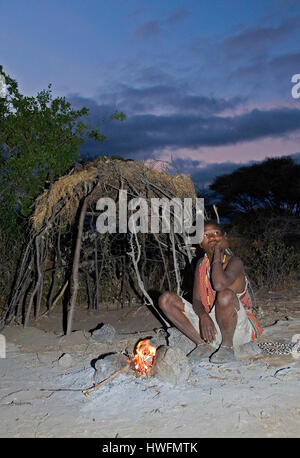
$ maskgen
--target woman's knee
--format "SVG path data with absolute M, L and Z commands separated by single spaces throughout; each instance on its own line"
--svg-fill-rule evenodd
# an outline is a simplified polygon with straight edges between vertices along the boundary
M 164 313 L 171 311 L 174 307 L 178 307 L 178 303 L 179 297 L 175 295 L 175 294 L 168 291 L 166 291 L 159 297 L 158 302 L 159 306 Z
M 173 294 L 168 291 L 165 291 L 165 292 L 161 294 L 158 300 L 159 305 L 162 310 L 165 311 L 169 310 L 171 302 L 171 295 Z
M 227 289 L 218 292 L 217 295 L 217 301 L 216 301 L 219 307 L 223 308 L 234 307 L 236 308 L 236 300 L 237 302 L 236 294 L 231 290 L 227 288 Z

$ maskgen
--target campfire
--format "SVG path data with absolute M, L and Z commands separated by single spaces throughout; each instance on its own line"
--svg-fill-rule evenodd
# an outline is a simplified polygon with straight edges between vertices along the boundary
M 190 371 L 188 360 L 184 352 L 179 348 L 162 345 L 157 348 L 151 345 L 148 339 L 138 341 L 131 357 L 128 357 L 128 355 L 120 354 L 121 359 L 118 363 L 120 368 L 116 370 L 111 375 L 92 387 L 82 391 L 86 397 L 91 393 L 112 380 L 120 374 L 131 370 L 137 377 L 143 377 L 156 376 L 161 380 L 170 382 L 176 385 L 181 383 L 188 379 Z M 116 354 L 114 354 L 110 357 L 113 358 Z
M 147 338 L 139 342 L 136 347 L 134 356 L 132 357 L 131 362 L 133 368 L 137 376 L 149 376 L 155 359 L 156 351 L 156 347 L 152 346 Z
M 154 363 L 156 352 L 156 347 L 152 346 L 147 338 L 138 342 L 135 348 L 135 351 L 132 357 L 127 360 L 126 364 L 120 369 L 115 372 L 109 377 L 98 384 L 92 387 L 82 391 L 85 396 L 88 396 L 91 392 L 96 390 L 108 382 L 112 380 L 120 374 L 126 372 L 130 369 L 133 370 L 136 376 L 149 376 L 151 370 Z

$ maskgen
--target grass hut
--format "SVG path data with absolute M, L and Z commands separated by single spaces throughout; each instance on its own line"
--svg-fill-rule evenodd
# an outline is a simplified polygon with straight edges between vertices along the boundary
M 110 198 L 116 205 L 117 219 L 123 209 L 120 200 L 120 189 L 130 199 L 141 198 L 151 206 L 150 199 L 196 198 L 194 186 L 189 176 L 181 174 L 172 175 L 164 171 L 159 171 L 140 162 L 101 157 L 85 165 L 77 165 L 70 172 L 53 183 L 37 198 L 31 221 L 30 236 L 20 266 L 5 321 L 10 322 L 14 317 L 22 316 L 22 322 L 27 325 L 31 316 L 37 317 L 42 313 L 50 313 L 57 303 L 65 304 L 62 311 L 65 316 L 67 334 L 71 333 L 73 314 L 78 303 L 86 303 L 88 308 L 99 309 L 104 303 L 113 302 L 121 307 L 141 301 L 148 305 L 154 305 L 150 291 L 160 292 L 166 289 L 180 291 L 181 269 L 190 258 L 189 250 L 184 246 L 186 242 L 184 236 L 171 229 L 169 233 L 134 233 L 129 230 L 112 233 L 100 233 L 96 230 L 99 213 L 97 206 L 99 199 Z

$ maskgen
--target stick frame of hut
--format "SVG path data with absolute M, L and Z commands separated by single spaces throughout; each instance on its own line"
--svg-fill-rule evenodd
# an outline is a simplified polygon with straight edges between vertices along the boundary
M 158 171 L 140 162 L 119 160 L 101 156 L 95 161 L 74 167 L 70 173 L 58 179 L 36 199 L 36 204 L 31 220 L 30 236 L 21 260 L 5 319 L 6 324 L 18 317 L 26 327 L 33 315 L 36 320 L 46 314 L 50 314 L 57 303 L 62 302 L 66 334 L 71 334 L 74 315 L 81 291 L 85 290 L 85 299 L 91 309 L 99 309 L 100 303 L 117 301 L 123 306 L 129 304 L 134 297 L 157 312 L 150 290 L 155 289 L 160 292 L 168 289 L 180 294 L 181 268 L 191 259 L 184 235 L 176 233 L 172 229 L 170 233 L 143 234 L 100 234 L 95 230 L 96 204 L 101 197 L 110 197 L 117 203 L 120 189 L 126 190 L 130 197 L 142 197 L 149 202 L 153 198 L 196 198 L 194 186 L 189 176 L 181 174 L 171 175 L 164 171 Z

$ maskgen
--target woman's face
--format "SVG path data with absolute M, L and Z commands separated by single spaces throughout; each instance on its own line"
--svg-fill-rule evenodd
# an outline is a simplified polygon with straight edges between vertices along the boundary
M 209 224 L 204 226 L 204 232 L 202 241 L 200 245 L 206 252 L 212 252 L 214 248 L 217 243 L 225 239 L 227 239 L 226 238 L 220 229 L 216 226 L 212 224 Z

